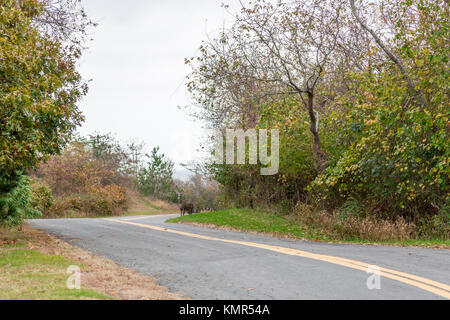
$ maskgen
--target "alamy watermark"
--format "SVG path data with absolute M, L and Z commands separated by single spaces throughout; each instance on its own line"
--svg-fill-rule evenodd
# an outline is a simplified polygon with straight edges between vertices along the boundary
M 373 275 L 369 276 L 366 282 L 367 288 L 370 290 L 378 289 L 377 290 L 381 289 L 381 276 L 380 267 L 379 267 L 375 265 L 371 265 L 367 268 L 366 272 Z
M 75 289 L 79 290 L 81 287 L 81 272 L 79 267 L 75 265 L 72 265 L 67 268 L 66 272 L 67 274 L 71 274 L 68 278 L 66 282 L 66 285 L 68 289 Z
M 270 156 L 268 153 L 269 138 L 267 129 L 249 129 L 245 131 L 241 129 L 227 129 L 225 135 L 225 141 L 222 133 L 215 135 L 215 142 L 214 163 L 219 164 L 224 164 L 224 161 L 227 165 L 238 164 L 246 164 L 246 139 L 248 139 L 248 163 L 256 165 L 259 161 L 264 166 L 260 170 L 260 175 L 273 175 L 278 173 L 279 165 L 279 130 L 274 129 L 270 130 Z M 225 150 L 225 160 L 224 157 L 224 148 Z

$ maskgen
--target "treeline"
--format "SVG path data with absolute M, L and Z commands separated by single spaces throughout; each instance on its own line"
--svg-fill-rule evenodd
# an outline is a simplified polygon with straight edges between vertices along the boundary
M 175 180 L 173 176 L 174 164 L 167 156 L 159 151 L 159 147 L 154 147 L 149 155 L 145 151 L 145 144 L 133 142 L 122 145 L 116 140 L 112 134 L 102 134 L 97 133 L 84 137 L 75 137 L 68 146 L 64 148 L 60 155 L 55 155 L 45 162 L 29 175 L 32 179 L 32 199 L 31 204 L 46 217 L 73 216 L 118 215 L 127 210 L 132 197 L 136 195 L 148 196 L 156 199 L 163 200 L 173 203 L 178 203 L 180 198 L 195 202 L 198 210 L 211 206 L 210 198 L 214 196 L 216 189 L 208 188 L 204 178 L 200 175 L 196 175 L 186 182 Z
M 449 6 L 447 1 L 423 1 L 419 0 L 345 1 L 309 0 L 276 2 L 262 0 L 248 2 L 239 10 L 233 11 L 225 6 L 234 17 L 234 23 L 215 37 L 203 42 L 197 56 L 185 60 L 191 68 L 187 86 L 195 103 L 188 111 L 210 127 L 212 135 L 230 128 L 247 130 L 253 128 L 280 129 L 280 170 L 275 176 L 259 176 L 259 166 L 241 165 L 215 165 L 208 161 L 205 166 L 222 187 L 220 197 L 225 206 L 276 208 L 276 212 L 295 213 L 304 222 L 320 227 L 327 223 L 338 228 L 343 220 L 359 222 L 391 221 L 394 225 L 408 224 L 408 234 L 450 236 L 449 179 L 449 67 L 448 63 L 449 33 Z
M 109 215 L 122 213 L 127 208 L 129 200 L 128 192 L 134 185 L 135 175 L 139 174 L 143 144 L 131 143 L 122 147 L 111 134 L 94 134 L 85 138 L 76 136 L 62 151 L 60 155 L 54 155 L 48 161 L 42 162 L 40 166 L 30 173 L 32 180 L 32 204 L 45 216 L 98 215 Z
M 110 134 L 95 134 L 85 138 L 77 137 L 73 132 L 85 120 L 78 107 L 78 103 L 88 90 L 88 84 L 78 72 L 77 66 L 82 53 L 88 44 L 90 29 L 96 25 L 86 14 L 79 0 L 1 0 L 0 5 L 0 225 L 19 225 L 25 219 L 39 216 L 90 215 L 102 215 L 119 214 L 128 208 L 131 193 L 135 192 L 177 203 L 179 194 L 183 197 L 183 187 L 190 188 L 191 184 L 187 182 L 178 187 L 173 180 L 173 163 L 155 147 L 149 155 L 144 154 L 143 144 L 120 145 Z

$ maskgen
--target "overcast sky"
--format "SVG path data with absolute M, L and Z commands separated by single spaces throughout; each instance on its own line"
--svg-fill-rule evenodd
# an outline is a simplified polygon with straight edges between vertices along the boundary
M 215 35 L 224 24 L 231 21 L 229 14 L 221 7 L 222 0 L 131 0 L 127 1 L 95 0 L 83 0 L 84 6 L 89 16 L 100 25 L 91 32 L 94 40 L 89 43 L 89 48 L 82 57 L 80 69 L 85 78 L 92 79 L 88 95 L 83 100 L 80 105 L 86 119 L 82 127 L 78 130 L 83 136 L 97 131 L 101 133 L 113 132 L 120 141 L 125 142 L 133 138 L 146 143 L 148 152 L 154 146 L 159 146 L 176 164 L 176 177 L 186 177 L 186 172 L 177 164 L 199 158 L 198 149 L 202 133 L 201 124 L 196 122 L 178 108 L 189 103 L 189 97 L 183 83 L 189 71 L 183 59 L 195 55 L 199 46 L 208 34 Z M 229 0 L 225 2 L 238 9 L 238 0 Z

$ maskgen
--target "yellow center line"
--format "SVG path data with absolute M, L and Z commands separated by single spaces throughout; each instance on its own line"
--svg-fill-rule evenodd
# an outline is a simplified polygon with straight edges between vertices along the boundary
M 277 246 L 258 243 L 245 241 L 224 239 L 207 236 L 186 232 L 155 226 L 115 219 L 105 218 L 104 220 L 132 225 L 165 232 L 206 240 L 237 244 L 264 249 L 285 254 L 303 257 L 327 262 L 351 268 L 368 272 L 368 268 L 374 265 L 355 260 L 321 254 L 317 254 L 301 250 Z M 379 267 L 380 275 L 401 282 L 408 284 L 427 291 L 446 298 L 450 300 L 450 286 L 442 283 L 418 276 L 382 267 Z
M 125 221 L 138 220 L 146 219 L 154 217 L 158 217 L 164 214 L 159 214 L 157 215 L 150 215 L 139 217 L 133 217 L 120 219 L 121 221 Z

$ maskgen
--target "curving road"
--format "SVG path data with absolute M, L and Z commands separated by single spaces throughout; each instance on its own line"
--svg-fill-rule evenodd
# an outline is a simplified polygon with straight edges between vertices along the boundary
M 404 247 L 333 244 L 276 238 L 266 236 L 197 227 L 188 225 L 164 223 L 168 219 L 177 215 L 158 215 L 134 217 L 116 217 L 109 219 L 59 219 L 29 220 L 30 225 L 62 239 L 74 245 L 110 259 L 120 265 L 127 266 L 141 273 L 156 277 L 160 284 L 175 292 L 180 292 L 194 299 L 446 299 L 450 299 L 450 250 Z M 373 272 L 381 274 L 379 278 Z

